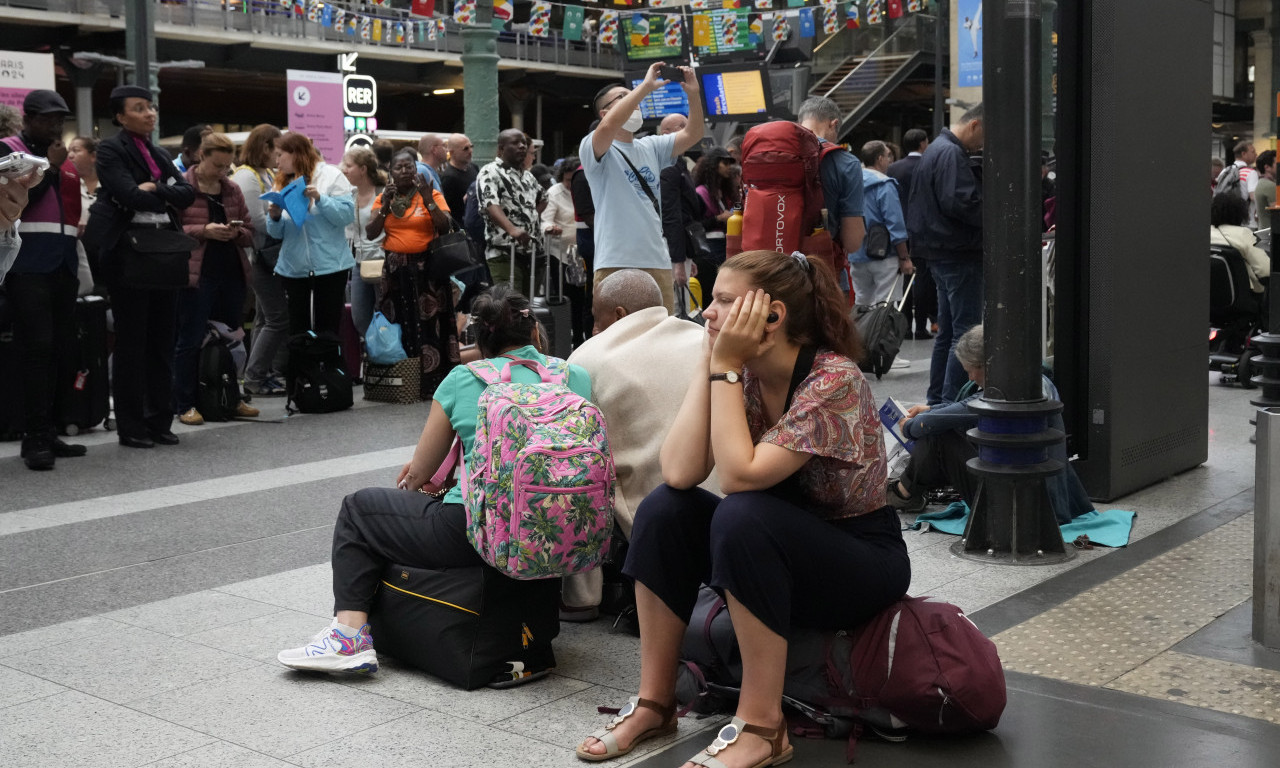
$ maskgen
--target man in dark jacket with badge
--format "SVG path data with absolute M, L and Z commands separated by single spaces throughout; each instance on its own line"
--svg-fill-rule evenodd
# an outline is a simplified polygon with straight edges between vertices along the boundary
M 40 89 L 29 92 L 23 102 L 23 128 L 19 135 L 0 140 L 0 157 L 16 151 L 47 158 L 50 165 L 43 178 L 30 192 L 17 231 L 23 242 L 6 281 L 6 293 L 13 311 L 14 337 L 21 364 L 4 374 L 17 377 L 23 382 L 23 436 L 21 454 L 29 470 L 52 470 L 56 458 L 84 456 L 85 447 L 67 444 L 56 436 L 54 415 L 75 379 L 75 362 L 70 355 L 75 346 L 75 303 L 78 290 L 78 256 L 76 247 L 81 204 L 79 176 L 62 141 L 63 122 L 71 111 L 56 91 Z
M 913 257 L 925 260 L 937 287 L 937 316 L 939 328 L 932 356 L 927 401 L 930 405 L 954 401 L 967 376 L 952 352 L 955 342 L 969 329 L 982 321 L 983 276 L 982 186 L 971 165 L 970 155 L 982 150 L 984 137 L 982 104 L 978 104 L 967 111 L 948 129 L 944 129 L 926 149 L 915 171 L 907 211 L 907 223 Z

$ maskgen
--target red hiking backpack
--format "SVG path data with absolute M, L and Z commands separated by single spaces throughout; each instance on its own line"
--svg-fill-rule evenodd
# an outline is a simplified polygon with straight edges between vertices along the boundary
M 742 181 L 745 191 L 743 207 L 742 250 L 772 250 L 787 254 L 797 251 L 826 259 L 833 267 L 843 271 L 843 264 L 835 257 L 844 255 L 838 244 L 838 232 L 812 237 L 813 230 L 827 227 L 821 216 L 825 201 L 819 169 L 822 159 L 831 151 L 844 151 L 840 145 L 823 142 L 810 130 L 791 121 L 775 121 L 756 126 L 747 131 L 742 146 Z

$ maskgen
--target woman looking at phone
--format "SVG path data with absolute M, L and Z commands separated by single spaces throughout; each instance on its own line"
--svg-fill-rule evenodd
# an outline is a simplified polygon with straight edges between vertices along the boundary
M 199 242 L 189 261 L 189 285 L 180 292 L 177 310 L 178 333 L 174 361 L 173 386 L 174 411 L 183 424 L 194 426 L 204 424 L 204 419 L 197 406 L 200 351 L 211 319 L 223 323 L 234 331 L 240 329 L 250 269 L 246 251 L 253 243 L 253 229 L 248 208 L 241 190 L 228 176 L 235 149 L 233 142 L 224 134 L 210 133 L 203 136 L 198 163 L 186 171 L 185 178 L 196 190 L 195 202 L 183 211 L 182 222 L 184 231 Z M 235 415 L 242 417 L 255 417 L 259 411 L 240 400 Z

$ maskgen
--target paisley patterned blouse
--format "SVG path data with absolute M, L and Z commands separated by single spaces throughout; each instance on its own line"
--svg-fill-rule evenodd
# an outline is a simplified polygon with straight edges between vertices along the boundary
M 862 515 L 883 507 L 886 502 L 887 463 L 882 428 L 870 388 L 857 365 L 848 358 L 828 350 L 819 350 L 809 375 L 796 390 L 789 410 L 772 426 L 765 424 L 759 381 L 748 372 L 744 371 L 744 392 L 747 421 L 753 441 L 768 443 L 813 456 L 788 482 L 794 482 L 812 512 L 820 518 L 832 520 Z

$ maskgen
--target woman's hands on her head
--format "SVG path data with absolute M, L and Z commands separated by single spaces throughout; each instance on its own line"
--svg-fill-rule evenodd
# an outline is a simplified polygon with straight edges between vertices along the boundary
M 749 361 L 758 358 L 770 350 L 776 343 L 773 332 L 766 329 L 771 299 L 763 290 L 756 289 L 735 300 L 724 323 L 720 327 L 711 351 L 711 367 L 714 371 L 739 370 Z

